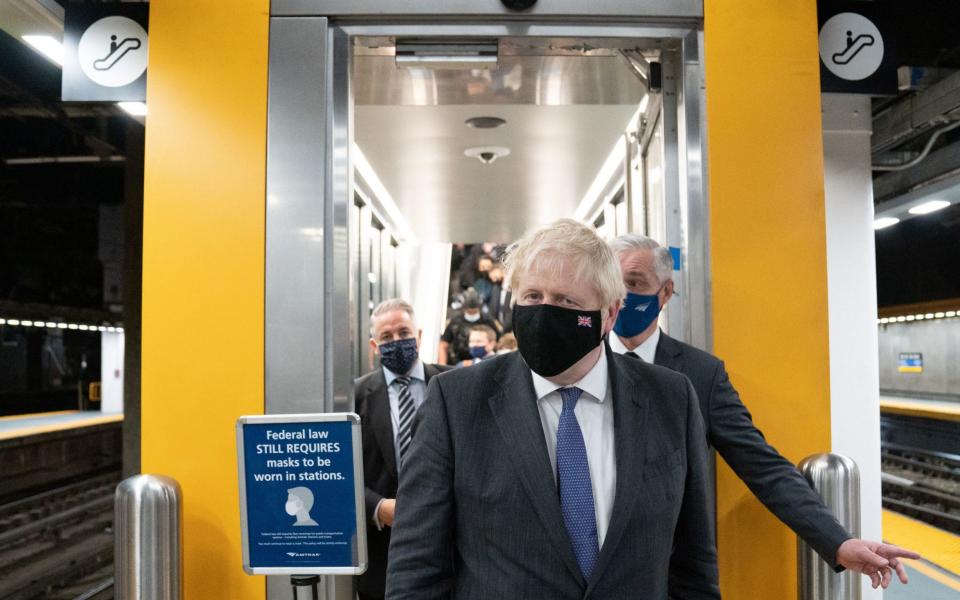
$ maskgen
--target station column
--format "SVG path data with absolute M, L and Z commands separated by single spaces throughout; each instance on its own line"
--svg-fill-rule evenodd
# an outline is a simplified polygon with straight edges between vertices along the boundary
M 742 0 L 705 0 L 705 52 L 714 352 L 725 360 L 732 380 L 759 426 L 786 457 L 795 462 L 810 454 L 831 449 L 824 191 L 816 5 L 812 0 L 761 2 Z M 718 470 L 718 533 L 721 586 L 725 599 L 796 598 L 796 537 L 755 499 L 725 464 Z
M 151 2 L 144 196 L 142 351 L 142 471 L 175 477 L 183 488 L 184 592 L 185 598 L 263 599 L 265 590 L 264 578 L 247 576 L 242 569 L 234 421 L 239 415 L 263 413 L 265 152 L 269 0 L 198 2 L 191 0 Z

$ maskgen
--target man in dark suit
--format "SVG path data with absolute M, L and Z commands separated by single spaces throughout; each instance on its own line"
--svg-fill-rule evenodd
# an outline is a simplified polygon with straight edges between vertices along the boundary
M 389 299 L 376 306 L 371 317 L 371 347 L 380 358 L 380 367 L 354 382 L 355 411 L 361 417 L 364 466 L 366 516 L 373 525 L 367 527 L 369 565 L 366 573 L 358 577 L 358 589 L 361 600 L 384 598 L 388 551 L 398 483 L 398 464 L 402 465 L 408 453 L 416 414 L 425 397 L 427 384 L 434 375 L 449 368 L 422 363 L 418 356 L 421 333 L 416 327 L 414 309 L 405 300 Z
M 488 304 L 489 314 L 501 324 L 503 334 L 512 331 L 512 322 L 511 293 L 504 280 L 504 274 L 502 266 L 498 264 L 491 269 L 490 275 L 494 283 L 491 289 L 489 302 Z
M 514 328 L 520 350 L 432 379 L 406 469 L 402 470 L 387 582 L 387 598 L 398 600 L 433 598 L 484 599 L 718 599 L 715 544 L 708 503 L 707 449 L 695 393 L 687 379 L 679 374 L 609 353 L 602 341 L 613 325 L 624 290 L 614 255 L 593 229 L 567 218 L 529 234 L 508 249 L 508 278 L 515 293 Z
M 650 238 L 636 234 L 627 234 L 612 240 L 611 245 L 619 260 L 624 283 L 628 293 L 608 342 L 614 352 L 666 367 L 686 375 L 696 389 L 709 443 L 768 509 L 810 545 L 829 564 L 840 570 L 847 568 L 870 576 L 874 587 L 887 587 L 894 570 L 905 584 L 906 575 L 898 558 L 918 558 L 915 553 L 890 545 L 854 539 L 837 521 L 796 468 L 764 439 L 731 383 L 721 359 L 670 337 L 658 329 L 659 312 L 673 295 L 673 260 L 669 251 Z

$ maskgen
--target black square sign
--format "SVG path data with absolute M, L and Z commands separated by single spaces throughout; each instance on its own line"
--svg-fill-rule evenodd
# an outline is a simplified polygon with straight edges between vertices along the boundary
M 894 34 L 889 25 L 884 4 L 877 2 L 818 0 L 819 48 L 822 92 L 847 93 L 874 95 L 893 95 L 897 93 L 897 68 L 894 43 Z
M 146 74 L 148 51 L 148 3 L 111 3 L 106 4 L 67 4 L 65 17 L 64 46 L 65 51 L 62 86 L 62 100 L 67 101 L 146 101 Z

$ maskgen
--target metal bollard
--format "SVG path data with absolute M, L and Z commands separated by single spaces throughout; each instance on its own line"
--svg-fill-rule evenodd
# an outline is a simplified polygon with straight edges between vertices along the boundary
M 119 483 L 115 495 L 115 592 L 117 600 L 182 600 L 182 528 L 181 524 L 182 498 L 179 484 L 172 478 L 159 475 L 136 475 Z
M 855 461 L 845 456 L 829 453 L 810 455 L 799 463 L 798 468 L 840 523 L 855 537 L 859 537 L 861 524 L 859 471 Z M 861 589 L 858 574 L 848 571 L 838 574 L 806 543 L 798 537 L 798 600 L 861 600 Z

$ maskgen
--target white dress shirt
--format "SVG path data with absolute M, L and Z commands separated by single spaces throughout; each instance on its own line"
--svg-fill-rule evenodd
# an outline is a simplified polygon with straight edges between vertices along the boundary
M 400 409 L 399 404 L 399 384 L 393 385 L 398 375 L 385 367 L 381 367 L 386 381 L 390 410 L 395 456 L 398 468 L 400 459 L 398 434 Z M 425 399 L 426 386 L 423 362 L 418 359 L 407 376 L 411 378 L 408 387 L 416 409 L 420 408 Z M 372 520 L 379 531 L 384 527 L 379 518 L 379 508 L 386 498 L 379 501 L 373 512 Z
M 593 493 L 598 539 L 598 546 L 602 547 L 608 528 L 615 495 L 616 481 L 616 461 L 614 441 L 614 412 L 611 398 L 606 355 L 602 351 L 598 362 L 581 380 L 567 387 L 579 387 L 582 392 L 574 411 L 584 438 Z M 557 475 L 556 450 L 557 431 L 563 403 L 558 388 L 565 387 L 553 383 L 531 371 L 549 456 L 555 479 Z
M 653 364 L 655 360 L 656 349 L 661 336 L 661 331 L 658 327 L 653 334 L 633 350 L 644 362 Z M 625 346 L 620 338 L 612 331 L 608 338 L 609 345 L 612 351 L 619 354 L 625 354 L 629 349 Z

